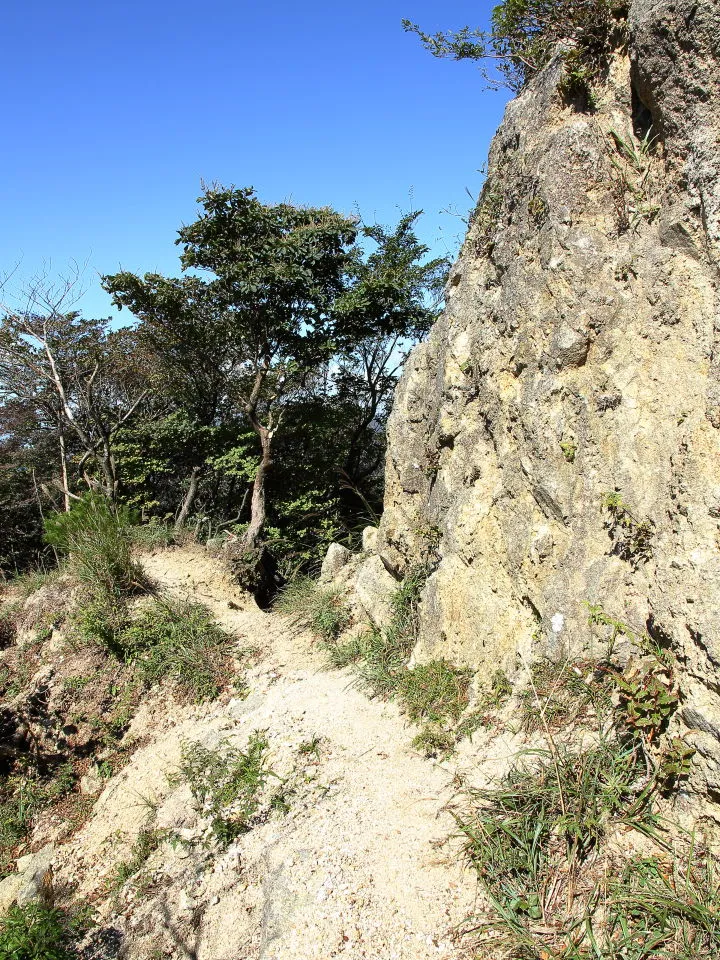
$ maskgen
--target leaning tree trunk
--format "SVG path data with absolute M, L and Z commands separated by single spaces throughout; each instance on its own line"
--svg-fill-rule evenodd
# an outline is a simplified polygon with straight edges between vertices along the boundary
M 175 523 L 175 530 L 179 531 L 184 527 L 193 505 L 199 488 L 201 468 L 198 466 L 194 466 L 191 474 L 189 486 L 185 496 L 179 513 Z

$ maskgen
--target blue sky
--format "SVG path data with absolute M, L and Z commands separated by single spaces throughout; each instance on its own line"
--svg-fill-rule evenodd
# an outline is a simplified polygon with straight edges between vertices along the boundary
M 412 207 L 426 210 L 419 232 L 436 253 L 455 252 L 461 220 L 441 210 L 454 209 L 465 214 L 480 186 L 489 141 L 501 118 L 506 96 L 486 91 L 474 64 L 438 61 L 424 51 L 416 37 L 403 33 L 400 21 L 405 16 L 431 31 L 487 22 L 492 3 L 458 1 L 441 5 L 425 0 L 368 0 L 362 3 L 214 0 L 190 3 L 183 0 L 70 1 L 6 0 L 3 10 L 3 76 L 0 99 L 4 146 L 0 154 L 0 274 L 20 262 L 13 285 L 50 263 L 52 272 L 63 272 L 71 259 L 87 264 L 82 308 L 87 315 L 106 316 L 112 312 L 109 299 L 99 287 L 98 274 L 124 269 L 178 274 L 176 228 L 193 219 L 201 180 L 255 187 L 262 200 L 332 205 L 388 224 Z

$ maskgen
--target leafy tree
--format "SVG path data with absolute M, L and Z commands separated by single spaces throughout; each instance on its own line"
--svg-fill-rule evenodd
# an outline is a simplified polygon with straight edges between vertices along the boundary
M 384 454 L 384 427 L 399 374 L 410 347 L 425 335 L 437 317 L 449 263 L 445 258 L 426 259 L 430 249 L 416 237 L 415 225 L 423 211 L 415 211 L 403 216 L 392 232 L 377 224 L 362 227 L 362 234 L 373 246 L 367 255 L 357 251 L 349 272 L 348 287 L 335 306 L 339 329 L 337 367 L 333 378 L 334 402 L 345 409 L 348 426 L 342 469 L 351 486 L 356 487 L 376 471 Z
M 607 55 L 614 24 L 627 15 L 627 0 L 505 0 L 492 9 L 490 31 L 467 26 L 455 32 L 442 32 L 432 35 L 423 32 L 417 24 L 403 19 L 404 30 L 418 34 L 424 46 L 435 56 L 459 60 L 464 59 L 496 62 L 495 73 L 483 68 L 483 74 L 490 88 L 505 86 L 517 93 L 546 65 L 560 43 L 573 45 L 592 70 L 601 68 Z
M 196 221 L 180 230 L 177 242 L 182 246 L 181 267 L 211 276 L 208 280 L 193 274 L 174 281 L 149 273 L 143 279 L 127 272 L 105 277 L 102 282 L 118 306 L 126 306 L 142 320 L 141 329 L 170 368 L 187 377 L 189 394 L 196 406 L 204 403 L 209 411 L 222 400 L 243 413 L 259 440 L 260 458 L 255 469 L 249 523 L 242 542 L 247 549 L 256 548 L 266 519 L 266 478 L 273 465 L 273 442 L 283 418 L 283 401 L 302 384 L 309 371 L 328 358 L 332 350 L 330 312 L 335 297 L 342 291 L 343 275 L 356 234 L 355 222 L 329 209 L 262 204 L 252 188 L 228 189 L 218 186 L 207 189 L 199 199 L 202 210 Z M 203 378 L 196 378 L 197 363 L 204 364 Z
M 55 456 L 54 441 L 38 422 L 33 410 L 18 401 L 0 405 L 0 573 L 20 571 L 39 558 L 43 548 L 43 512 L 55 506 L 50 486 Z

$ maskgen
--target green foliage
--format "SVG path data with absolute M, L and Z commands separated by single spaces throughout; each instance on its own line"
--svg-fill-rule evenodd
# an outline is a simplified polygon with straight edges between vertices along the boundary
M 557 746 L 547 751 L 534 751 L 518 761 L 496 787 L 469 791 L 467 807 L 457 820 L 466 840 L 465 851 L 498 915 L 485 925 L 484 931 L 488 938 L 523 957 L 566 956 L 552 951 L 552 940 L 543 938 L 543 928 L 554 938 L 563 938 L 566 930 L 575 931 L 575 881 L 578 871 L 616 822 L 632 823 L 645 832 L 653 827 L 654 817 L 647 795 L 637 796 L 636 783 L 646 770 L 641 752 L 614 739 L 601 739 L 597 745 L 580 752 Z
M 665 740 L 662 744 L 656 767 L 655 781 L 660 792 L 667 794 L 677 787 L 678 781 L 687 779 L 692 769 L 692 759 L 696 751 L 691 747 L 680 737 L 673 737 Z
M 717 956 L 720 951 L 720 879 L 711 858 L 706 855 L 695 860 L 692 846 L 684 861 L 679 859 L 669 862 L 667 857 L 653 857 L 631 860 L 625 866 L 622 874 L 611 883 L 607 932 L 601 940 L 603 954 L 597 954 L 615 960 L 695 960 Z
M 452 753 L 456 743 L 456 737 L 440 723 L 431 722 L 424 725 L 420 731 L 412 740 L 412 746 L 417 750 L 423 753 L 425 757 L 430 758 L 438 757 L 443 758 Z
M 217 750 L 209 749 L 198 743 L 184 745 L 179 770 L 172 782 L 187 782 L 198 808 L 210 816 L 214 835 L 221 845 L 225 845 L 251 828 L 253 817 L 258 813 L 261 792 L 270 777 L 274 775 L 267 762 L 268 741 L 264 733 L 256 731 L 251 735 L 245 753 L 223 741 Z
M 411 569 L 392 597 L 390 605 L 391 615 L 389 624 L 383 629 L 373 627 L 361 638 L 362 652 L 358 662 L 358 675 L 373 696 L 388 697 L 396 693 L 406 671 L 407 661 L 417 641 L 419 606 L 428 571 L 424 566 Z
M 179 537 L 173 527 L 168 524 L 164 524 L 160 522 L 153 522 L 136 526 L 132 528 L 132 535 L 133 543 L 139 547 L 149 550 L 176 545 L 179 541 Z
M 563 57 L 564 65 L 564 73 L 558 84 L 558 92 L 565 104 L 578 103 L 584 108 L 592 108 L 595 104 L 595 99 L 592 88 L 596 73 L 595 67 L 584 58 L 582 50 L 575 48 L 566 52 Z
M 77 605 L 70 614 L 69 623 L 72 639 L 81 644 L 99 644 L 116 653 L 118 652 L 118 635 L 129 622 L 129 615 L 125 603 L 118 599 L 110 603 L 106 599 L 92 596 Z
M 281 613 L 291 617 L 295 622 L 307 627 L 328 646 L 333 646 L 342 632 L 352 621 L 342 591 L 337 588 L 320 586 L 309 577 L 299 577 L 285 587 L 275 603 L 275 608 Z
M 671 651 L 663 648 L 651 637 L 644 631 L 634 628 L 622 621 L 607 614 L 601 604 L 593 604 L 587 603 L 589 625 L 598 625 L 610 628 L 609 647 L 606 659 L 609 661 L 612 657 L 613 650 L 618 636 L 623 636 L 640 651 L 651 656 L 664 668 L 673 668 L 674 658 Z
M 92 600 L 77 607 L 70 620 L 74 637 L 81 642 L 102 644 L 123 661 L 134 664 L 141 679 L 149 685 L 165 679 L 172 679 L 197 702 L 215 698 L 233 670 L 235 641 L 213 621 L 211 613 L 201 604 L 157 598 L 144 601 L 132 612 L 125 607 L 110 607 L 102 601 Z
M 398 695 L 410 720 L 414 722 L 427 721 L 438 723 L 448 720 L 457 722 L 467 706 L 471 672 L 454 668 L 446 660 L 434 660 L 405 672 L 399 684 Z
M 141 677 L 148 683 L 154 683 L 166 678 L 173 679 L 199 703 L 217 696 L 230 671 L 235 641 L 214 622 L 207 608 L 200 604 L 156 600 L 143 606 L 132 621 L 123 627 L 114 638 L 114 649 L 126 660 L 136 664 Z
M 344 642 L 337 641 L 327 645 L 328 664 L 335 669 L 341 669 L 356 663 L 362 659 L 365 648 L 365 636 L 362 634 L 356 634 Z
M 23 907 L 13 906 L 4 917 L 0 918 L 0 960 L 70 960 L 79 956 L 73 946 L 76 936 L 71 921 L 62 910 L 36 904 L 29 904 Z
M 455 32 L 427 34 L 409 20 L 403 20 L 404 29 L 417 34 L 424 45 L 434 56 L 485 61 L 498 61 L 496 74 L 483 69 L 483 74 L 490 87 L 507 86 L 517 93 L 548 63 L 559 43 L 574 45 L 590 81 L 604 67 L 614 42 L 618 26 L 622 29 L 628 5 L 612 0 L 504 0 L 492 10 L 490 31 L 467 27 Z
M 565 460 L 569 463 L 574 463 L 577 452 L 577 443 L 567 440 L 560 443 L 560 447 Z
M 104 496 L 86 493 L 67 513 L 54 512 L 46 519 L 46 540 L 59 551 L 68 556 L 72 570 L 81 582 L 86 585 L 92 594 L 103 601 L 112 604 L 133 592 L 142 581 L 142 573 L 132 557 L 132 514 L 126 507 L 114 507 Z
M 298 753 L 306 756 L 311 755 L 318 757 L 322 740 L 321 736 L 313 735 L 311 739 L 301 743 L 298 748 Z
M 609 515 L 606 527 L 614 545 L 613 552 L 628 562 L 635 568 L 652 557 L 652 541 L 655 530 L 654 522 L 648 519 L 640 520 L 635 516 L 618 491 L 612 491 L 602 497 L 602 505 Z
M 651 741 L 663 730 L 678 707 L 679 697 L 671 669 L 656 662 L 648 663 L 635 663 L 623 674 L 614 671 L 613 679 L 620 695 L 620 703 L 625 712 L 625 721 L 631 729 L 643 732 Z
M 657 141 L 652 126 L 641 140 L 630 134 L 625 136 L 613 128 L 609 133 L 608 155 L 613 169 L 613 179 L 619 232 L 630 230 L 636 230 L 642 221 L 652 222 L 660 210 L 659 195 L 662 188 L 653 175 L 652 153 Z
M 0 874 L 8 869 L 11 851 L 28 835 L 34 819 L 41 810 L 65 796 L 73 789 L 76 778 L 71 764 L 62 764 L 53 774 L 43 777 L 21 774 L 0 778 Z

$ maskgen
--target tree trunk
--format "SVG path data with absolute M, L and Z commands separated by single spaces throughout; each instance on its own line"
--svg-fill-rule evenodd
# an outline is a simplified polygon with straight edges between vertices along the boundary
M 199 488 L 201 467 L 195 466 L 192 470 L 188 489 L 183 501 L 182 505 L 175 524 L 175 530 L 178 531 L 184 527 L 191 510 Z
M 243 548 L 249 550 L 256 548 L 265 523 L 266 515 L 266 505 L 265 482 L 267 473 L 272 465 L 271 449 L 272 433 L 264 427 L 257 425 L 262 447 L 262 457 L 257 469 L 253 485 L 250 513 L 250 522 L 243 539 Z
M 70 511 L 71 507 L 71 498 L 70 496 L 65 439 L 63 430 L 61 425 L 59 432 L 60 459 L 61 465 L 62 488 L 64 501 L 64 509 L 66 513 Z

